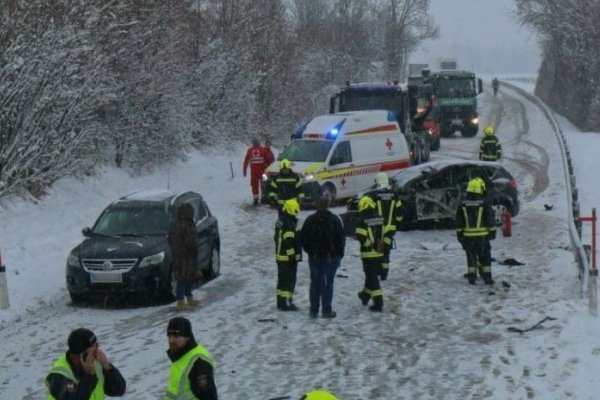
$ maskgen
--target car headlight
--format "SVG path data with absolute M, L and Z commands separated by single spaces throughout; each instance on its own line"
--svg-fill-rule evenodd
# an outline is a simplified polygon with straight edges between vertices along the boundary
M 143 258 L 140 263 L 138 267 L 145 267 L 159 264 L 163 262 L 165 254 L 163 250 L 162 252 L 152 255 Z
M 477 117 L 475 117 L 471 119 L 471 124 L 473 125 L 477 125 L 479 122 L 479 118 Z
M 80 263 L 79 256 L 77 253 L 73 252 L 71 252 L 68 257 L 67 260 L 67 265 L 76 267 L 80 267 L 81 266 Z
M 311 182 L 317 179 L 315 174 L 305 174 L 302 178 L 304 182 Z

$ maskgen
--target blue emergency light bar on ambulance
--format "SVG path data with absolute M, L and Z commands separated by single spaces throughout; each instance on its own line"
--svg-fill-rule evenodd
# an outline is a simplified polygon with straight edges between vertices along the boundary
M 369 110 L 337 113 L 318 116 L 301 127 L 293 134 L 291 143 L 278 155 L 278 160 L 286 159 L 292 161 L 292 170 L 302 177 L 306 202 L 313 202 L 326 193 L 334 200 L 352 197 L 374 183 L 375 175 L 379 172 L 385 172 L 391 176 L 400 170 L 410 166 L 409 150 L 404 136 L 401 131 L 393 112 L 382 110 Z M 268 186 L 268 181 L 279 173 L 279 165 L 276 161 L 268 167 L 264 177 L 264 187 Z

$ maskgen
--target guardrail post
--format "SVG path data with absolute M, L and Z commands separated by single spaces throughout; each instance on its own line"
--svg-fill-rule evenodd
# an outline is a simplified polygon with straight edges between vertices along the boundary
M 6 273 L 6 269 L 2 261 L 1 250 L 0 251 L 0 309 L 5 309 L 9 307 L 9 300 L 7 282 Z

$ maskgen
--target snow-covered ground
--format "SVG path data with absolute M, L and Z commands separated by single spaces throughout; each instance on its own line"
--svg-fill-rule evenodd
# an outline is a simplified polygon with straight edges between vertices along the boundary
M 362 306 L 356 295 L 363 282 L 357 243 L 350 241 L 337 279 L 333 305 L 339 316 L 334 320 L 308 319 L 308 271 L 306 260 L 300 264 L 296 294 L 299 313 L 278 313 L 275 308 L 275 268 L 272 239 L 275 216 L 268 208 L 252 209 L 248 180 L 240 176 L 243 146 L 213 154 L 194 153 L 189 160 L 148 177 L 132 178 L 110 167 L 101 176 L 84 181 L 64 178 L 37 204 L 17 199 L 6 203 L 1 211 L 0 246 L 6 267 L 11 307 L 0 311 L 0 399 L 45 399 L 43 380 L 54 358 L 65 350 L 68 332 L 82 325 L 96 331 L 101 346 L 128 381 L 127 399 L 159 399 L 164 393 L 169 365 L 165 332 L 167 320 L 176 315 L 171 305 L 140 307 L 91 305 L 72 307 L 64 282 L 64 265 L 68 252 L 82 239 L 81 229 L 92 224 L 102 208 L 120 196 L 142 188 L 166 188 L 196 190 L 203 194 L 219 221 L 222 240 L 222 275 L 194 292 L 203 307 L 185 315 L 192 320 L 197 340 L 211 350 L 216 361 L 217 383 L 221 399 L 265 399 L 286 396 L 294 400 L 311 387 L 326 387 L 343 399 L 596 399 L 598 378 L 594 374 L 600 358 L 600 346 L 595 337 L 600 327 L 597 317 L 588 314 L 587 298 L 581 298 L 577 267 L 569 248 L 565 183 L 557 143 L 541 113 L 526 100 L 504 89 L 496 99 L 485 92 L 479 103 L 483 124 L 494 123 L 505 149 L 504 164 L 518 180 L 521 197 L 521 213 L 514 218 L 513 236 L 493 241 L 493 255 L 498 262 L 512 257 L 526 264 L 518 267 L 493 263 L 493 273 L 497 283 L 493 288 L 465 284 L 465 257 L 451 230 L 402 232 L 397 235 L 389 279 L 384 284 L 385 313 L 375 315 Z M 574 160 L 582 211 L 598 205 L 600 197 L 591 163 L 600 145 L 600 134 L 581 133 L 564 124 Z M 443 139 L 439 156 L 475 157 L 480 137 Z M 507 328 L 529 328 L 546 317 L 555 318 L 526 333 L 514 333 Z M 543 204 L 553 204 L 553 210 L 546 211 Z M 311 212 L 302 211 L 301 220 Z

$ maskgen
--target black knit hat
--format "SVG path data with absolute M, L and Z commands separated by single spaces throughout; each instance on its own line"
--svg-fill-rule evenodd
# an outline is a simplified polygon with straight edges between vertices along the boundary
M 85 328 L 78 328 L 71 332 L 68 338 L 68 348 L 70 353 L 75 354 L 80 354 L 84 352 L 89 347 L 96 344 L 97 340 L 96 335 L 92 331 Z
M 183 337 L 194 338 L 192 330 L 191 322 L 187 319 L 183 317 L 174 317 L 169 321 L 167 329 L 167 334 L 173 334 L 178 335 Z

